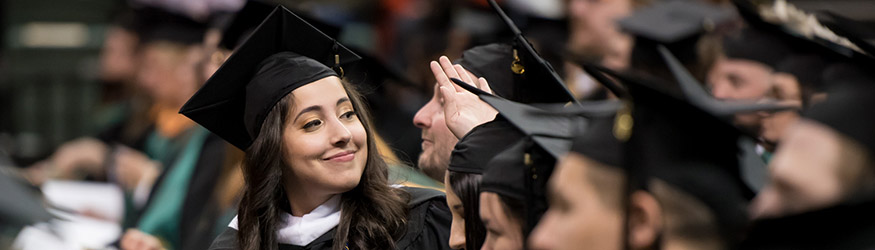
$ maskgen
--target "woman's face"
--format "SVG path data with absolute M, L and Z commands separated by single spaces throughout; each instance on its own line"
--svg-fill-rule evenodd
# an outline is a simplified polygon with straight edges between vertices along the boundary
M 284 160 L 290 168 L 286 173 L 296 187 L 304 189 L 311 195 L 328 194 L 338 194 L 348 191 L 358 185 L 365 167 L 368 153 L 366 132 L 354 109 L 352 104 L 339 78 L 331 76 L 297 88 L 292 92 L 294 103 L 284 128 L 283 139 L 285 154 Z
M 445 177 L 444 179 L 447 205 L 449 206 L 452 216 L 452 221 L 450 230 L 449 245 L 452 249 L 464 249 L 466 242 L 465 219 L 465 213 L 463 205 L 459 197 L 454 193 L 449 181 L 449 171 L 446 171 Z
M 481 219 L 486 229 L 487 233 L 485 241 L 482 247 L 483 250 L 500 249 L 512 250 L 517 249 L 523 249 L 523 237 L 520 223 L 516 218 L 512 218 L 510 214 L 506 213 L 498 194 L 490 192 L 481 192 L 480 197 L 480 213 Z

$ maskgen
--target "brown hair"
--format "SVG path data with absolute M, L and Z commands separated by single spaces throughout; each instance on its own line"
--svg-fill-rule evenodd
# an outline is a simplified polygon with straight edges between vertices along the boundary
M 343 85 L 360 120 L 366 131 L 368 154 L 363 174 L 358 185 L 341 196 L 341 218 L 335 232 L 332 250 L 340 250 L 347 246 L 351 249 L 395 249 L 395 242 L 405 231 L 407 209 L 406 202 L 409 198 L 403 191 L 389 187 L 387 165 L 380 156 L 372 128 L 371 117 L 360 94 L 344 80 Z M 282 140 L 283 131 L 293 104 L 293 95 L 289 94 L 278 102 L 267 116 L 258 136 L 246 151 L 242 167 L 246 186 L 240 205 L 238 215 L 238 243 L 243 250 L 277 249 L 276 231 L 283 209 L 289 210 L 289 206 L 282 184 L 282 172 L 285 167 L 282 157 L 284 150 Z

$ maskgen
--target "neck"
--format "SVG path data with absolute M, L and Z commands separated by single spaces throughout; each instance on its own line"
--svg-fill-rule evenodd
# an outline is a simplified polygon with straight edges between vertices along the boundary
M 290 204 L 291 214 L 297 217 L 301 217 L 311 212 L 319 206 L 323 204 L 334 196 L 335 194 L 327 192 L 323 192 L 312 190 L 297 184 L 297 181 L 289 180 L 293 178 L 286 178 L 284 186 L 288 200 Z

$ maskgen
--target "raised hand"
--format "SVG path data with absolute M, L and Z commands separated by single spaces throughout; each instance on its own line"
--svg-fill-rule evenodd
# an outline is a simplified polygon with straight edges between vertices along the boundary
M 475 81 L 475 76 L 459 65 L 453 65 L 446 56 L 441 56 L 438 62 L 432 61 L 430 67 L 439 86 L 438 90 L 440 102 L 443 109 L 446 123 L 451 132 L 458 138 L 462 137 L 475 127 L 486 122 L 493 120 L 497 112 L 496 110 L 481 100 L 475 95 L 454 84 L 449 78 L 456 78 L 487 92 L 492 93 L 487 81 L 483 78 L 479 78 Z

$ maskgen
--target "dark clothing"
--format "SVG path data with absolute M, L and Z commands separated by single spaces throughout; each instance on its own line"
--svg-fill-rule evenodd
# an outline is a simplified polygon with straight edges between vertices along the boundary
M 444 194 L 436 190 L 408 187 L 402 188 L 411 195 L 411 199 L 408 203 L 410 208 L 408 215 L 407 230 L 404 236 L 396 242 L 397 249 L 413 250 L 450 249 L 448 244 L 450 224 L 452 219 L 449 209 L 446 204 Z M 291 249 L 304 249 L 308 250 L 331 249 L 336 228 L 327 232 L 306 246 L 299 246 L 280 244 L 278 248 L 282 250 Z M 233 250 L 240 249 L 237 245 L 237 230 L 229 228 L 213 242 L 209 250 Z
M 205 140 L 198 162 L 195 166 L 195 171 L 190 180 L 185 200 L 182 209 L 182 215 L 180 222 L 181 249 L 205 249 L 209 247 L 212 241 L 221 231 L 216 232 L 217 224 L 225 226 L 231 221 L 222 217 L 228 208 L 222 208 L 217 204 L 215 192 L 218 180 L 223 170 L 226 150 L 228 145 L 219 137 L 212 134 Z
M 850 202 L 810 212 L 778 218 L 756 221 L 748 238 L 740 249 L 771 250 L 813 250 L 817 249 L 854 250 L 875 249 L 875 222 L 872 218 L 872 211 L 875 211 L 875 199 L 869 199 L 859 202 Z

